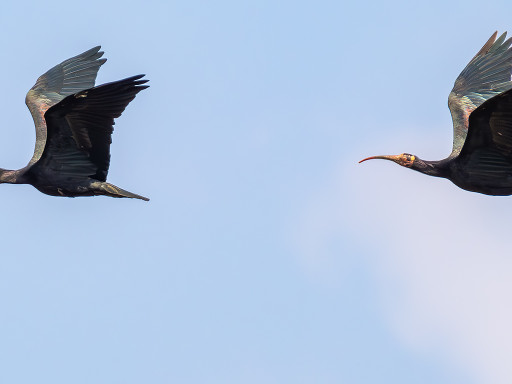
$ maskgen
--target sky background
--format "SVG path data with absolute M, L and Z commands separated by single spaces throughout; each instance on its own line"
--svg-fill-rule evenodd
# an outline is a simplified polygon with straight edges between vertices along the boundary
M 431 178 L 386 162 L 356 163 L 365 156 L 409 152 L 425 159 L 442 159 L 451 152 L 452 130 L 446 99 L 458 74 L 494 31 L 512 29 L 511 1 L 348 2 L 338 1 L 90 1 L 5 2 L 0 13 L 2 60 L 0 166 L 13 169 L 21 168 L 31 159 L 36 134 L 23 98 L 38 76 L 60 62 L 101 43 L 108 61 L 99 71 L 98 84 L 145 72 L 152 87 L 140 93 L 117 122 L 113 140 L 109 182 L 151 198 L 150 202 L 102 197 L 69 199 L 45 196 L 30 186 L 1 185 L 2 205 L 0 267 L 0 382 L 12 384 L 258 383 L 335 383 L 495 384 L 510 383 L 512 347 L 512 198 L 490 197 L 462 191 L 446 180 Z

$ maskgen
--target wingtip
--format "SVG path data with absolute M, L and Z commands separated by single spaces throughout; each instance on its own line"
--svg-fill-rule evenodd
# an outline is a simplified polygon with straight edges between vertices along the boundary
M 507 31 L 504 31 L 501 36 L 497 39 L 501 41 L 501 45 L 510 45 L 510 42 L 512 38 L 510 36 L 507 40 Z
M 102 46 L 98 45 L 78 55 L 71 59 L 77 59 L 77 58 L 90 60 L 91 61 L 95 61 L 100 63 L 101 66 L 106 60 L 106 58 L 102 58 L 103 54 L 104 56 L 104 51 L 100 51 L 101 47 Z
M 495 31 L 483 46 L 472 59 L 473 60 L 480 56 L 487 54 L 493 45 L 495 44 L 498 31 Z
M 141 74 L 133 76 L 127 79 L 134 82 L 136 86 L 141 86 L 141 88 L 147 88 L 150 86 L 148 85 L 142 86 L 142 84 L 145 84 L 149 82 L 149 79 L 141 79 L 147 75 L 144 74 Z
M 102 45 L 98 45 L 91 48 L 84 52 L 84 54 L 91 55 L 98 54 L 98 53 L 102 54 L 105 52 L 101 51 L 100 52 L 101 46 Z

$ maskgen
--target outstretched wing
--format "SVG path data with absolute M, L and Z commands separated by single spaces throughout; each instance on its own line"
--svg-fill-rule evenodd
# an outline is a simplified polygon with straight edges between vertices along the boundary
M 40 159 L 33 165 L 33 169 L 42 168 L 64 177 L 89 177 L 102 181 L 106 180 L 109 166 L 111 137 L 115 118 L 119 117 L 126 107 L 135 97 L 137 93 L 149 86 L 143 85 L 149 80 L 139 80 L 145 75 L 139 75 L 122 80 L 106 84 L 76 93 L 65 98 L 60 102 L 47 110 L 44 116 L 46 120 L 48 134 L 45 146 Z
M 493 184 L 503 182 L 510 186 L 510 176 L 512 172 L 512 89 L 486 101 L 469 116 L 469 128 L 467 137 L 459 156 L 455 159 L 474 182 L 489 184 L 492 180 Z
M 36 131 L 36 142 L 34 154 L 29 164 L 35 163 L 41 156 L 46 140 L 46 124 L 44 118 L 45 112 L 52 106 L 64 99 L 65 97 L 86 89 L 94 87 L 97 74 L 100 66 L 105 63 L 106 59 L 101 59 L 103 52 L 99 51 L 101 47 L 97 46 L 81 54 L 60 63 L 39 77 L 35 84 L 29 91 L 26 96 L 26 103 L 34 120 Z
M 449 95 L 448 102 L 452 117 L 454 133 L 453 148 L 450 157 L 455 157 L 460 153 L 468 132 L 470 114 L 487 100 L 499 94 L 512 88 L 511 74 L 512 68 L 512 49 L 510 49 L 512 38 L 506 39 L 506 31 L 496 41 L 497 31 L 491 37 L 460 74 L 456 80 L 453 88 Z

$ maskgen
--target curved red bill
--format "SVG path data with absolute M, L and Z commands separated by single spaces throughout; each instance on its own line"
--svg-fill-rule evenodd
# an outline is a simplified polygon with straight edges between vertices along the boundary
M 368 157 L 358 162 L 361 163 L 368 160 L 377 159 L 381 159 L 395 161 L 395 163 L 398 159 L 400 155 L 384 155 L 380 156 L 376 156 Z

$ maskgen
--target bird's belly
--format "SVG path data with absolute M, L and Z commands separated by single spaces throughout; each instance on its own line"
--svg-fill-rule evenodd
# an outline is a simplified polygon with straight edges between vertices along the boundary
M 86 186 L 79 186 L 81 185 L 73 186 L 57 186 L 49 185 L 51 186 L 43 185 L 33 185 L 36 189 L 45 194 L 53 196 L 71 197 L 84 196 L 92 196 L 95 194 Z
M 90 178 L 80 177 L 64 177 L 57 173 L 49 172 L 43 168 L 44 169 L 37 169 L 34 173 L 33 170 L 28 172 L 26 182 L 30 184 L 43 193 L 48 195 L 55 196 L 75 197 L 78 196 L 93 196 L 94 194 L 90 188 L 92 180 Z
M 512 174 L 504 172 L 495 172 L 497 173 L 482 175 L 481 174 L 475 175 L 470 173 L 459 179 L 452 178 L 451 180 L 454 184 L 463 189 L 470 191 L 488 195 L 501 196 L 505 196 L 512 195 Z

